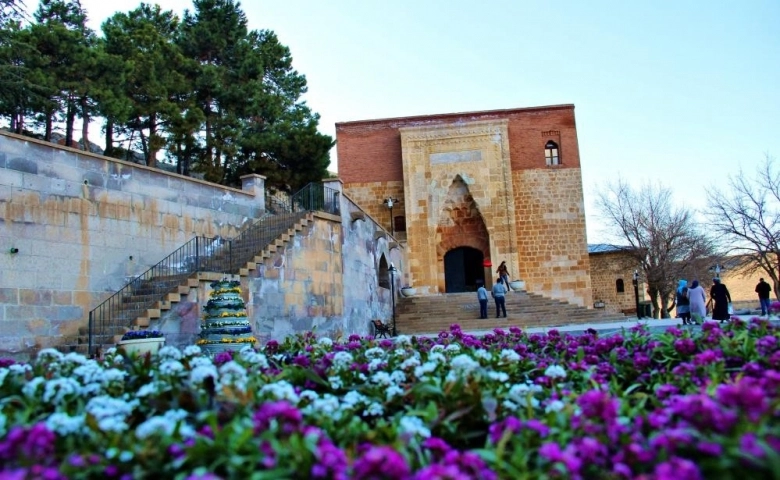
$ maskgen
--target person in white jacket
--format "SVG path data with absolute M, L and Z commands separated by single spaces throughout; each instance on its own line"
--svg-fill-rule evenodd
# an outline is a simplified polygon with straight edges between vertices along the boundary
M 689 307 L 690 309 L 691 320 L 695 323 L 702 323 L 706 315 L 706 293 L 697 280 L 694 280 L 688 290 L 688 295 L 690 303 Z

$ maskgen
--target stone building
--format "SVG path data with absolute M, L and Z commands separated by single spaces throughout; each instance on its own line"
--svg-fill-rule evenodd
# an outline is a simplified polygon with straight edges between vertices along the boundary
M 500 261 L 506 261 L 512 278 L 525 280 L 527 290 L 583 306 L 591 306 L 592 296 L 579 151 L 573 104 L 551 106 L 345 122 L 336 125 L 339 172 L 345 193 L 373 217 L 379 220 L 407 248 L 408 270 L 403 272 L 406 283 L 413 284 L 422 294 L 470 291 L 480 281 L 489 281 Z M 482 268 L 485 260 L 493 262 L 491 269 Z

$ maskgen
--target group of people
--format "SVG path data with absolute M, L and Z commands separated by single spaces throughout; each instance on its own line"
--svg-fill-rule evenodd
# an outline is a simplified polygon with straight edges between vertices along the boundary
M 500 318 L 502 312 L 505 319 L 507 317 L 505 301 L 505 294 L 511 290 L 509 283 L 509 273 L 505 261 L 502 261 L 497 270 L 498 277 L 491 290 L 491 295 L 495 301 L 496 309 L 496 318 Z M 477 290 L 477 296 L 480 306 L 480 319 L 488 319 L 487 306 L 488 302 L 487 291 L 484 284 L 480 284 Z
M 726 285 L 721 282 L 720 278 L 714 278 L 709 294 L 710 299 L 709 303 L 704 289 L 696 279 L 689 288 L 686 280 L 679 280 L 676 294 L 677 314 L 682 320 L 684 325 L 702 323 L 707 314 L 708 305 L 711 305 L 712 313 L 712 319 L 722 322 L 730 320 L 731 314 L 731 296 Z
M 689 288 L 686 280 L 680 280 L 676 293 L 677 316 L 682 319 L 684 325 L 701 323 L 707 314 L 708 307 L 711 307 L 712 319 L 722 322 L 729 320 L 733 312 L 731 306 L 732 299 L 727 287 L 719 278 L 714 278 L 709 294 L 710 300 L 708 304 L 705 291 L 695 279 Z M 772 290 L 770 285 L 761 277 L 754 291 L 758 294 L 761 310 L 761 315 L 766 316 L 770 311 L 770 294 Z

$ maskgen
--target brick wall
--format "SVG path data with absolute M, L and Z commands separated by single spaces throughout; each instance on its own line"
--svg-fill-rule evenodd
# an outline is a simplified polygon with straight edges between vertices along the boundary
M 573 105 L 560 106 L 337 123 L 337 145 L 339 157 L 339 173 L 346 191 L 366 210 L 389 223 L 389 214 L 380 202 L 386 194 L 403 200 L 403 208 L 393 212 L 406 216 L 406 236 L 412 280 L 422 293 L 444 292 L 443 256 L 449 249 L 468 245 L 480 250 L 495 263 L 506 260 L 513 277 L 526 280 L 529 290 L 589 306 L 591 297 L 580 167 Z M 551 139 L 559 145 L 562 164 L 548 168 L 545 161 L 544 146 Z
M 454 114 L 449 114 L 337 123 L 336 127 L 339 176 L 345 185 L 376 182 L 383 183 L 404 181 L 402 160 L 400 128 L 461 124 L 465 122 L 507 120 L 508 139 L 512 170 L 524 168 L 540 168 L 545 166 L 544 147 L 548 140 L 553 140 L 559 145 L 563 168 L 578 168 L 580 163 L 573 104 L 556 106 Z

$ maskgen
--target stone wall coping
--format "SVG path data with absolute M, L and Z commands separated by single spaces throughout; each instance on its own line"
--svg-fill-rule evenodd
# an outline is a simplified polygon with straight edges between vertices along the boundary
M 405 248 L 405 242 L 400 241 L 388 231 L 371 215 L 362 208 L 352 199 L 348 196 L 346 192 L 342 192 L 342 196 L 348 200 L 351 204 L 359 210 L 369 219 L 391 239 L 400 245 Z M 366 220 L 365 218 L 362 220 Z
M 503 109 L 480 111 L 428 115 L 423 115 L 362 120 L 346 122 L 337 122 L 336 125 L 337 130 L 342 127 L 347 127 L 386 123 L 393 128 L 397 127 L 397 123 L 411 123 L 423 121 L 428 122 L 435 120 L 453 120 L 460 117 L 469 116 L 500 115 L 500 116 L 518 113 L 551 110 L 574 110 L 574 104 L 557 104 L 559 105 L 540 106 L 509 109 Z
M 118 164 L 152 172 L 160 175 L 167 176 L 208 186 L 214 188 L 224 189 L 232 192 L 255 197 L 253 193 L 233 187 L 226 186 L 195 178 L 136 163 L 118 159 L 82 150 L 35 138 L 0 130 L 0 135 L 17 140 L 36 144 L 41 146 L 79 155 L 97 160 L 112 162 Z

